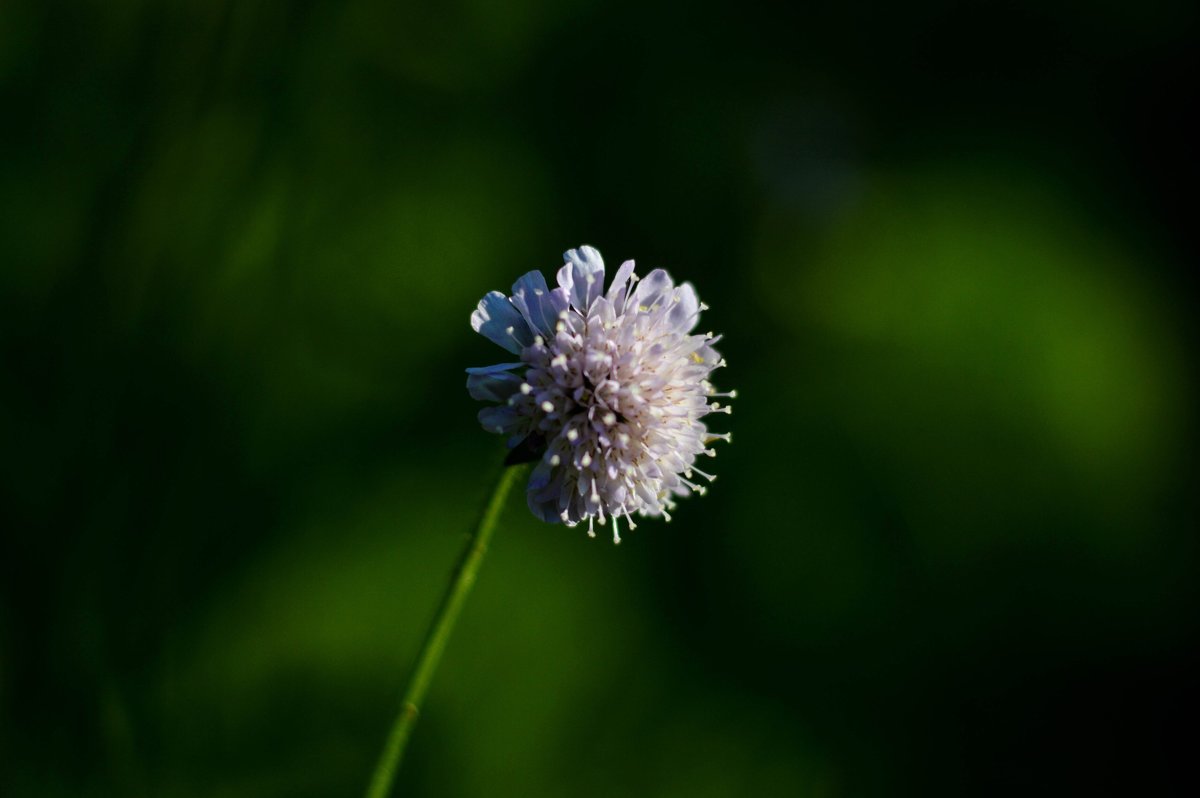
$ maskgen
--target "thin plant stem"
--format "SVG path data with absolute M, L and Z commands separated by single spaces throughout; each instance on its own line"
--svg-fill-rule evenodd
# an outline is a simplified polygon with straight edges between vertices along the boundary
M 406 688 L 399 712 L 394 722 L 366 792 L 367 798 L 388 798 L 406 746 L 417 720 L 422 703 L 457 618 L 472 587 L 511 488 L 528 469 L 527 465 L 504 466 L 489 500 L 452 576 L 439 608 L 420 650 Z

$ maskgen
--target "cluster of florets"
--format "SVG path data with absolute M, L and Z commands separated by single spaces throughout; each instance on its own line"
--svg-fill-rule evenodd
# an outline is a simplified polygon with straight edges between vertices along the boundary
M 638 280 L 631 260 L 622 264 L 605 294 L 603 261 L 597 250 L 587 246 L 566 252 L 555 289 L 549 289 L 541 272 L 531 271 L 514 284 L 512 297 L 493 291 L 483 298 L 471 318 L 473 329 L 521 358 L 518 362 L 468 369 L 468 390 L 475 399 L 500 403 L 478 413 L 484 429 L 507 436 L 509 446 L 529 451 L 537 460 L 527 488 L 528 505 L 539 518 L 572 526 L 587 520 L 589 535 L 611 518 L 615 543 L 620 541 L 618 519 L 623 516 L 634 529 L 633 515 L 662 516 L 669 521 L 675 498 L 705 491 L 696 478 L 716 479 L 694 465 L 699 455 L 716 456 L 710 445 L 731 435 L 711 433 L 701 419 L 713 412 L 732 412 L 716 399 L 736 394 L 717 392 L 709 380 L 710 373 L 726 363 L 712 347 L 720 336 L 693 333 L 704 306 L 689 283 L 678 285 L 660 268 Z

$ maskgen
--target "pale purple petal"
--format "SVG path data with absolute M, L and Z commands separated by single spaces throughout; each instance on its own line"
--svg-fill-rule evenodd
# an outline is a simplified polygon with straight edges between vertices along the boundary
M 527 364 L 520 362 L 514 362 L 510 363 L 501 363 L 483 367 L 468 367 L 465 371 L 469 374 L 492 374 L 522 368 Z
M 538 271 L 531 271 L 519 279 L 513 286 L 512 304 L 520 311 L 532 330 L 546 338 L 553 338 L 560 313 L 568 308 L 568 292 L 560 288 L 550 291 L 542 273 Z
M 467 369 L 468 375 L 467 386 L 470 397 L 480 401 L 506 402 L 510 396 L 518 390 L 523 380 L 523 376 L 512 373 L 511 369 L 524 367 L 523 363 L 507 363 L 488 367 Z
M 508 351 L 517 354 L 533 342 L 533 335 L 526 321 L 505 295 L 497 291 L 491 291 L 481 299 L 471 317 L 471 325 L 474 330 Z
M 556 467 L 543 460 L 532 470 L 527 487 L 527 502 L 530 509 L 536 517 L 549 523 L 561 523 L 560 501 L 563 490 L 563 471 L 561 467 Z
M 501 434 L 514 434 L 522 427 L 527 420 L 522 417 L 512 408 L 505 405 L 487 407 L 480 410 L 477 416 L 480 423 L 486 431 Z
M 623 308 L 627 294 L 629 281 L 634 272 L 635 264 L 634 260 L 627 260 L 621 264 L 606 295 L 608 300 L 617 308 Z
M 683 283 L 674 291 L 674 303 L 668 315 L 668 323 L 675 329 L 684 333 L 690 332 L 698 323 L 700 305 L 693 286 L 689 283 Z
M 557 509 L 558 501 L 557 497 L 553 497 L 546 499 L 538 499 L 532 494 L 527 494 L 527 504 L 530 510 L 535 517 L 547 523 L 560 523 L 562 520 Z
M 604 273 L 605 267 L 600 253 L 592 247 L 585 245 L 577 249 L 568 250 L 564 255 L 564 262 L 570 266 L 570 299 L 574 307 L 585 315 L 590 308 L 592 302 L 603 294 Z M 560 286 L 563 280 L 560 274 Z
M 556 279 L 560 290 L 565 291 L 569 302 L 573 296 L 574 281 L 572 271 L 572 265 L 569 260 L 556 272 Z
M 662 301 L 674 288 L 673 281 L 664 269 L 655 269 L 639 282 L 634 290 L 633 297 L 634 310 L 645 312 L 652 310 L 658 302 Z

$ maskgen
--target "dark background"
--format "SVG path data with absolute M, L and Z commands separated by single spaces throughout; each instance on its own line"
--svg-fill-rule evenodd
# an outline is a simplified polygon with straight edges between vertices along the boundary
M 546 796 L 1182 794 L 1195 787 L 1193 727 L 1197 649 L 1194 312 L 1196 86 L 1185 78 L 1195 51 L 1195 3 L 855 3 L 655 6 L 581 1 L 269 3 L 7 2 L 0 6 L 0 441 L 0 792 L 7 796 L 357 796 L 366 784 L 422 631 L 504 451 L 476 425 L 462 369 L 506 359 L 466 323 L 477 298 L 581 243 L 695 283 L 730 364 L 718 381 L 740 391 L 710 495 L 685 501 L 673 523 L 645 522 L 619 546 L 536 521 L 514 500 L 442 665 L 400 779 L 405 794 Z

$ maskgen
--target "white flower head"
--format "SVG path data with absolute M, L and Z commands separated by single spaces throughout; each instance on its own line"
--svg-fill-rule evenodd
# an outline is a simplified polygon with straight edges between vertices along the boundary
M 539 519 L 573 526 L 586 520 L 592 536 L 595 522 L 613 521 L 614 542 L 620 542 L 618 520 L 622 515 L 633 529 L 632 515 L 669 517 L 675 498 L 705 491 L 695 478 L 716 479 L 693 465 L 699 455 L 716 456 L 710 445 L 731 435 L 710 433 L 702 419 L 710 413 L 732 411 L 716 399 L 736 394 L 715 392 L 708 376 L 726 363 L 712 347 L 720 336 L 692 333 L 705 308 L 688 282 L 677 286 L 662 268 L 638 280 L 632 259 L 622 264 L 608 289 L 604 292 L 604 263 L 598 250 L 586 245 L 566 252 L 556 288 L 550 289 L 541 273 L 533 270 L 516 281 L 511 298 L 496 290 L 486 295 L 470 318 L 473 329 L 519 357 L 521 361 L 468 369 L 467 389 L 474 399 L 499 403 L 481 410 L 478 417 L 485 430 L 506 435 L 510 449 L 519 447 L 537 462 L 527 488 L 528 506 Z

